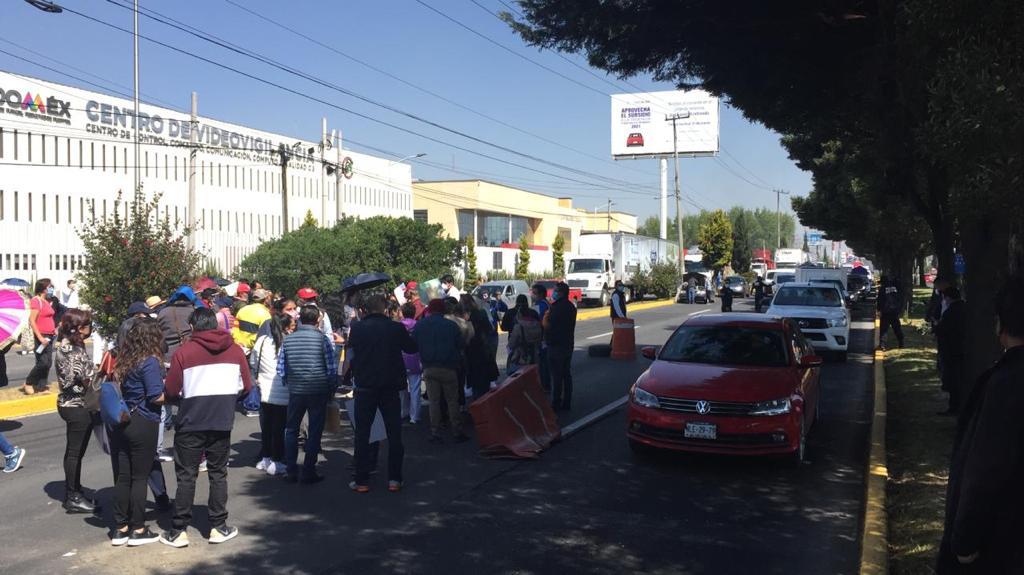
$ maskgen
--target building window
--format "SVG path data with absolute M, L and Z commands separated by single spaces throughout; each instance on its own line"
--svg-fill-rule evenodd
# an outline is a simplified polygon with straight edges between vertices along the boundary
M 495 250 L 492 255 L 492 270 L 499 270 L 503 269 L 503 252 Z
M 15 190 L 14 195 L 14 220 L 16 223 L 19 219 L 19 192 Z
M 27 162 L 32 163 L 32 143 L 31 132 L 26 132 L 27 148 Z
M 46 163 L 46 138 L 45 134 L 40 134 L 41 152 L 41 163 Z
M 1 126 L 0 128 L 0 158 L 1 160 L 4 156 L 4 144 L 5 134 L 4 130 Z
M 90 142 L 90 169 L 95 169 L 95 142 Z
M 60 199 L 59 195 L 55 195 L 55 223 L 60 224 Z
M 429 223 L 428 214 L 428 210 L 414 210 L 413 214 L 414 218 L 413 217 L 414 221 L 419 222 L 426 224 Z
M 18 137 L 19 133 L 17 129 L 12 131 L 13 137 L 12 136 L 13 145 L 13 156 L 14 160 L 18 160 L 18 154 L 19 150 L 18 141 Z
M 501 245 L 509 242 L 509 215 L 490 213 L 484 212 L 478 215 L 479 221 L 479 236 L 477 239 L 477 245 L 492 247 L 500 247 Z
M 518 216 L 511 216 L 510 241 L 513 242 L 518 242 L 520 238 L 525 236 L 528 242 L 532 242 L 533 235 L 527 218 Z
M 27 209 L 28 221 L 31 222 L 33 217 L 32 194 L 31 192 L 27 194 Z
M 476 235 L 475 226 L 475 212 L 472 210 L 458 210 L 457 215 L 457 220 L 459 239 L 464 241 L 467 237 Z M 482 245 L 478 240 L 476 245 Z

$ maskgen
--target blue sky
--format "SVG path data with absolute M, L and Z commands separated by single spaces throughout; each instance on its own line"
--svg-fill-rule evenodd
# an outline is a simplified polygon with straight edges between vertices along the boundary
M 425 179 L 461 179 L 481 177 L 548 194 L 573 197 L 578 207 L 593 208 L 611 198 L 617 208 L 643 217 L 658 214 L 658 161 L 611 161 L 609 139 L 609 93 L 675 88 L 640 77 L 621 81 L 594 70 L 600 79 L 553 54 L 528 47 L 504 24 L 469 0 L 426 0 L 422 1 L 496 42 L 575 81 L 570 81 L 500 48 L 412 0 L 383 0 L 342 2 L 230 0 L 337 50 L 319 46 L 240 9 L 226 0 L 142 1 L 140 5 L 366 97 L 493 143 L 583 171 L 585 175 L 542 164 L 446 132 L 262 64 L 141 16 L 140 33 L 351 110 L 466 148 L 526 166 L 512 167 L 384 126 L 237 75 L 140 39 L 141 87 L 144 101 L 187 109 L 191 90 L 198 91 L 201 115 L 307 139 L 318 138 L 321 116 L 345 133 L 346 147 L 381 155 L 364 144 L 403 155 L 428 154 L 414 165 L 414 177 Z M 778 142 L 778 135 L 745 120 L 738 111 L 722 105 L 720 158 L 681 159 L 686 210 L 735 206 L 775 208 L 775 195 L 763 187 L 778 187 L 803 196 L 811 188 L 810 176 L 793 166 Z M 132 36 L 69 13 L 46 14 L 21 1 L 7 1 L 0 49 L 126 92 L 132 81 Z M 132 13 L 113 4 L 130 0 L 62 0 L 61 5 L 130 30 Z M 0 68 L 86 88 L 94 87 L 0 52 Z M 521 130 L 501 125 L 350 60 L 337 51 Z M 610 190 L 565 179 L 589 181 L 608 177 L 630 185 L 594 182 L 617 190 Z M 477 0 L 493 12 L 508 10 L 499 0 Z M 586 67 L 584 59 L 570 54 L 571 61 Z M 26 47 L 61 63 L 22 50 Z M 68 65 L 104 79 L 88 77 Z

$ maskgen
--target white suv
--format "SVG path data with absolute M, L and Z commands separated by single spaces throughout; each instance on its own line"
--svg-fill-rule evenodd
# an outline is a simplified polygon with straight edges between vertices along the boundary
M 850 313 L 845 304 L 842 293 L 835 285 L 815 282 L 806 283 L 788 283 L 778 286 L 766 314 L 790 318 L 798 325 L 805 337 L 814 348 L 837 353 L 841 361 L 846 361 L 849 342 L 850 322 Z

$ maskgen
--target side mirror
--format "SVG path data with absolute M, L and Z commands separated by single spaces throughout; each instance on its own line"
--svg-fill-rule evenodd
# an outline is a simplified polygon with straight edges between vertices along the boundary
M 643 357 L 652 360 L 656 359 L 657 355 L 657 347 L 648 346 L 641 349 L 641 353 Z
M 800 366 L 806 368 L 812 368 L 821 367 L 823 364 L 823 359 L 821 356 L 811 355 L 801 357 Z

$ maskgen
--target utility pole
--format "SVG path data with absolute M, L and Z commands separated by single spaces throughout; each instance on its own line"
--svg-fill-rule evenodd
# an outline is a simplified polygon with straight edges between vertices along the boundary
M 780 201 L 781 195 L 790 195 L 790 192 L 779 189 L 772 190 L 776 193 L 777 197 L 777 238 L 778 244 L 777 248 L 782 248 L 781 235 L 781 203 Z
M 200 221 L 196 214 L 197 193 L 196 184 L 196 176 L 198 131 L 198 118 L 197 114 L 198 102 L 197 93 L 193 91 L 191 95 L 191 111 L 189 137 L 190 145 L 189 156 L 190 160 L 189 175 L 189 183 L 187 217 L 190 220 L 189 227 L 194 228 L 188 237 L 188 246 L 193 249 L 195 248 L 196 238 L 195 224 Z
M 666 121 L 671 121 L 673 128 L 673 153 L 675 168 L 675 197 L 677 224 L 678 242 L 678 267 L 681 274 L 685 274 L 684 246 L 685 246 L 683 234 L 683 216 L 681 202 L 679 163 L 677 132 L 677 121 L 683 119 L 689 118 L 690 114 L 687 110 L 676 114 L 666 115 Z
M 287 171 L 289 157 L 289 153 L 287 148 L 283 143 L 279 145 L 279 150 L 281 165 L 281 184 L 282 206 L 282 236 L 289 232 L 288 206 Z
M 320 221 L 322 227 L 328 227 L 327 218 L 327 193 L 326 170 L 326 161 L 325 157 L 326 151 L 331 142 L 328 140 L 327 125 L 327 120 L 324 116 L 322 119 L 322 133 L 320 143 L 320 181 L 322 206 L 321 207 L 321 217 Z
M 607 204 L 607 231 L 610 232 L 611 230 L 611 207 L 613 203 L 609 198 Z
M 340 221 L 344 216 L 344 199 L 343 182 L 342 163 L 343 159 L 342 148 L 342 131 L 338 130 L 337 135 L 337 139 L 335 143 L 336 147 L 336 163 L 335 167 L 336 187 L 336 221 Z

